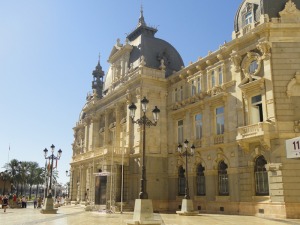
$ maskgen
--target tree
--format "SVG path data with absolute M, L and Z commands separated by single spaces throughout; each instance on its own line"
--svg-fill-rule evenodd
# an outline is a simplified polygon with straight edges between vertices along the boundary
M 36 184 L 36 198 L 38 193 L 39 187 L 39 185 L 44 183 L 45 181 L 45 169 L 41 167 L 38 167 L 36 171 L 34 183 Z
M 21 182 L 21 178 L 20 171 L 21 161 L 20 163 L 17 159 L 13 159 L 8 163 L 6 163 L 4 167 L 10 172 L 12 180 L 13 186 L 17 188 L 17 194 L 18 192 L 18 184 L 22 183 Z M 11 191 L 13 191 L 12 189 Z
M 32 186 L 35 184 L 36 184 L 37 176 L 37 174 L 39 166 L 37 162 L 28 162 L 27 165 L 27 172 L 28 170 L 27 178 L 27 182 L 29 185 L 29 198 L 31 199 Z

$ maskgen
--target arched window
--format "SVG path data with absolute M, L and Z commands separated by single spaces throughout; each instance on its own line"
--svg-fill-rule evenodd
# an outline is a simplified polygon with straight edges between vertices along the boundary
M 205 185 L 205 178 L 204 174 L 205 168 L 201 165 L 203 164 L 199 164 L 197 168 L 197 181 L 196 179 L 197 187 L 197 195 L 200 196 L 204 196 L 206 194 Z
M 229 188 L 228 177 L 227 170 L 228 166 L 227 165 L 224 161 L 220 161 L 218 168 L 219 188 L 219 195 L 221 196 L 225 196 L 229 195 Z
M 255 166 L 254 170 L 255 174 L 256 192 L 256 195 L 261 196 L 268 196 L 269 194 L 269 193 L 268 174 L 266 170 L 265 166 L 267 163 L 267 162 L 264 157 L 264 156 L 260 155 L 262 156 L 257 157 L 255 161 Z
M 185 194 L 185 171 L 181 165 L 178 170 L 178 195 L 180 196 L 184 196 Z

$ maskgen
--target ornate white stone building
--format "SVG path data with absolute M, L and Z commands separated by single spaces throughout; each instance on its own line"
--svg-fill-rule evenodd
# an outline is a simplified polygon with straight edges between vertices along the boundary
M 237 11 L 234 23 L 234 29 L 231 41 L 221 46 L 215 51 L 185 67 L 179 53 L 169 43 L 154 36 L 157 30 L 146 25 L 142 12 L 136 29 L 128 35 L 124 45 L 118 40 L 112 50 L 108 60 L 110 67 L 103 82 L 104 74 L 99 61 L 93 73 L 94 79 L 92 83 L 93 94 L 89 95 L 74 129 L 73 157 L 71 163 L 71 201 L 88 201 L 98 205 L 119 206 L 121 201 L 128 207 L 133 208 L 134 200 L 138 198 L 141 174 L 142 131 L 139 126 L 131 122 L 128 107 L 133 101 L 137 106 L 137 119 L 142 115 L 140 100 L 145 96 L 149 101 L 149 108 L 156 106 L 160 109 L 160 119 L 155 127 L 147 128 L 146 145 L 147 191 L 156 211 L 177 211 L 185 191 L 185 160 L 177 153 L 177 146 L 187 140 L 196 147 L 194 156 L 188 158 L 188 174 L 190 195 L 196 209 L 205 212 L 256 215 L 284 218 L 300 218 L 300 159 L 287 159 L 285 141 L 300 136 L 300 0 L 244 0 Z M 150 110 L 147 117 L 152 118 Z

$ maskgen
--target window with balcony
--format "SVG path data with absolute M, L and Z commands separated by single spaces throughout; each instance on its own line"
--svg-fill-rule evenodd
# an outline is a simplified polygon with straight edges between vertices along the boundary
M 180 196 L 184 196 L 185 194 L 185 171 L 181 165 L 178 170 L 178 195 Z
M 262 155 L 258 157 L 257 157 L 255 161 L 255 166 L 254 170 L 255 174 L 255 183 L 256 195 L 259 196 L 268 196 L 269 194 L 269 188 L 268 177 L 268 173 L 266 170 L 265 165 L 268 163 Z
M 263 122 L 263 111 L 262 100 L 262 96 L 260 95 L 255 96 L 251 97 L 251 101 L 250 118 L 251 124 L 260 123 L 258 122 Z
M 174 90 L 174 101 L 177 102 L 178 100 L 178 91 L 176 87 Z
M 177 136 L 178 143 L 182 143 L 184 142 L 183 131 L 183 120 L 179 120 L 177 123 L 178 131 L 177 129 L 178 133 L 177 131 L 178 138 Z
M 199 114 L 195 115 L 195 135 L 196 139 L 201 139 L 202 137 L 202 129 L 203 123 L 202 118 L 202 114 Z
M 215 74 L 213 70 L 211 73 L 211 88 L 212 88 L 216 85 L 215 78 Z
M 227 170 L 228 166 L 227 165 L 224 161 L 220 161 L 218 167 L 218 177 L 219 195 L 222 196 L 228 196 L 229 194 L 229 186 Z
M 198 164 L 197 171 L 197 176 L 196 180 L 197 188 L 197 195 L 200 196 L 205 196 L 206 192 L 205 185 L 205 177 L 204 173 L 205 169 L 202 165 L 201 163 L 199 166 Z
M 222 85 L 223 83 L 223 74 L 222 67 L 219 67 L 218 72 L 218 85 Z
M 179 100 L 182 101 L 183 99 L 183 86 L 181 86 L 179 90 L 180 91 L 179 96 Z
M 216 115 L 216 134 L 219 135 L 224 133 L 224 107 L 217 107 L 215 113 L 216 113 L 215 117 Z
M 196 93 L 196 89 L 195 82 L 196 81 L 192 80 L 191 85 L 191 96 L 194 96 Z
M 197 92 L 198 94 L 201 93 L 202 89 L 201 88 L 201 79 L 202 81 L 201 77 L 198 77 L 197 80 Z

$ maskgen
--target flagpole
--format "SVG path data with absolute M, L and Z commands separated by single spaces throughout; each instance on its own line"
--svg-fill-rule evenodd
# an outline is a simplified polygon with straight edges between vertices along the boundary
M 9 144 L 8 157 L 8 165 L 9 163 L 9 158 L 10 148 L 10 144 Z

